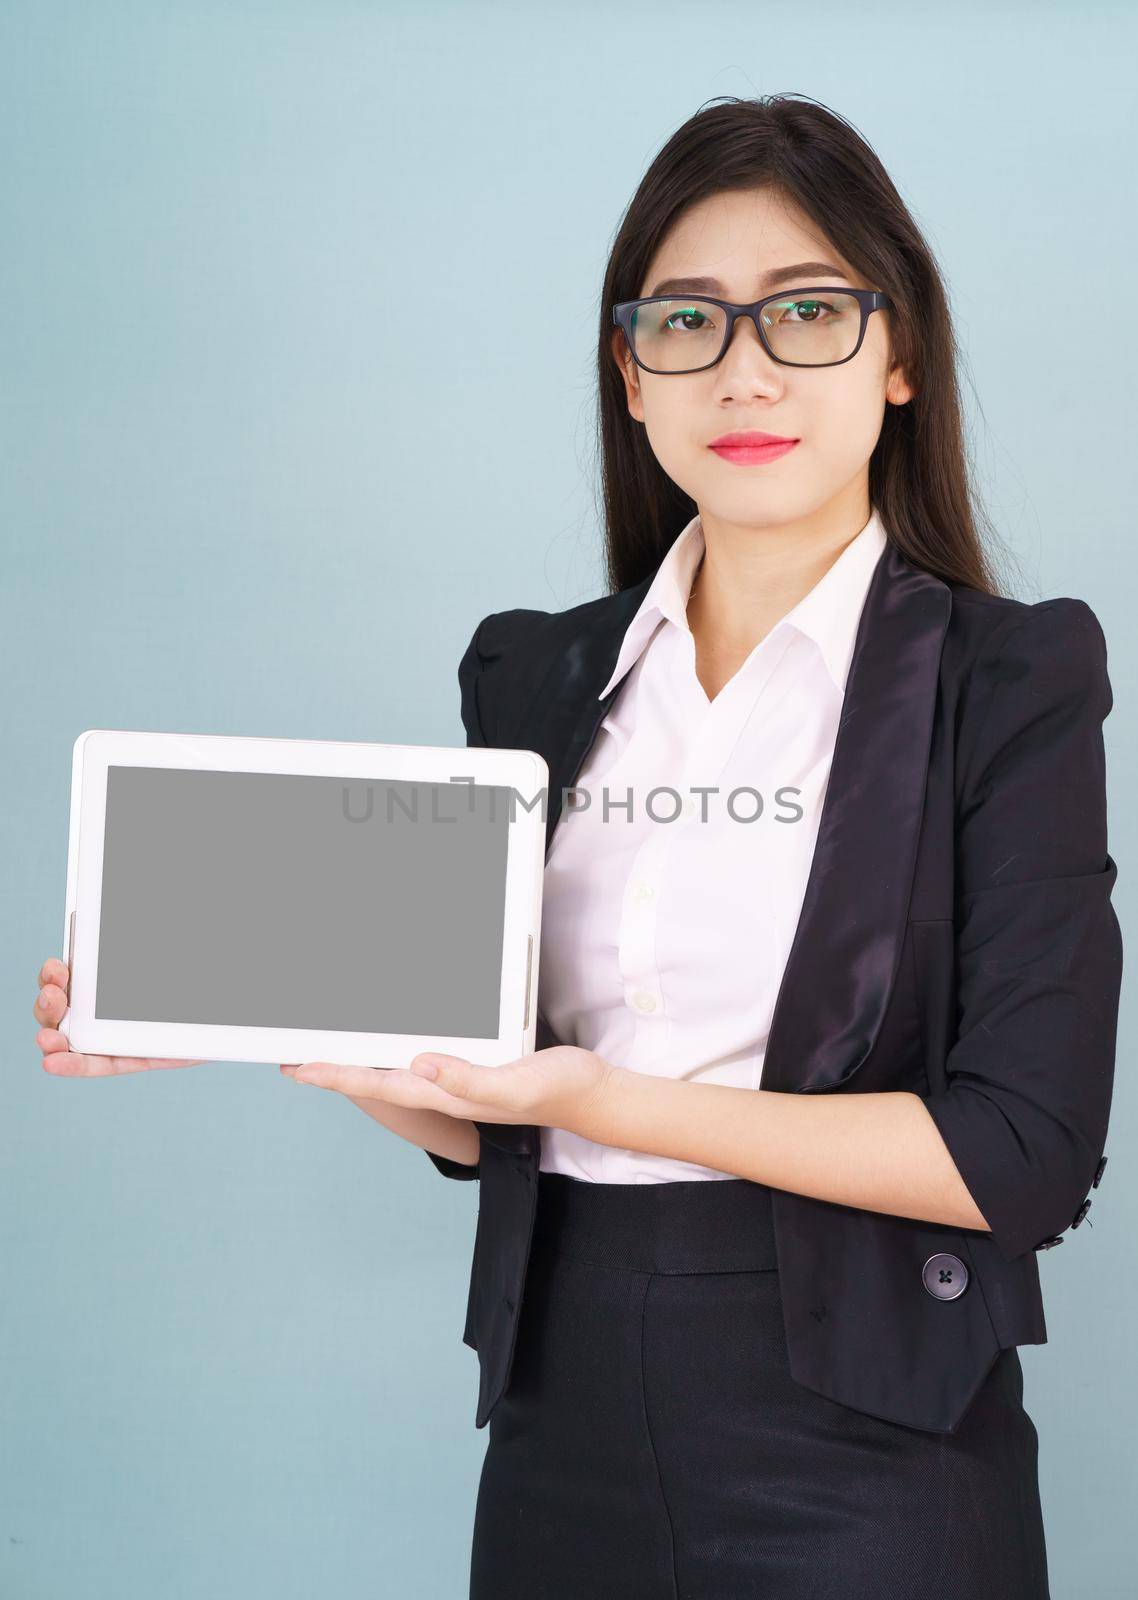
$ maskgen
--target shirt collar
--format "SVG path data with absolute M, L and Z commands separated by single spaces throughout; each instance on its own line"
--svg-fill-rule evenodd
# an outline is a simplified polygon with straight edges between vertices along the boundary
M 844 693 L 859 619 L 872 574 L 887 541 L 878 511 L 873 507 L 868 523 L 854 538 L 813 588 L 776 624 L 776 628 L 792 627 L 815 641 L 835 686 Z M 666 621 L 683 631 L 689 631 L 685 613 L 693 579 L 705 547 L 702 526 L 698 513 L 681 531 L 663 559 L 650 586 L 625 633 L 614 670 L 598 698 L 604 698 L 636 662 L 662 622 Z

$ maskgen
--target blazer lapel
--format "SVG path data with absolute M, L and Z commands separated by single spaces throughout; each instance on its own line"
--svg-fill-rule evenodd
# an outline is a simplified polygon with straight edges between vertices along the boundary
M 952 604 L 949 586 L 910 564 L 889 543 L 875 568 L 860 618 L 812 863 L 798 923 L 773 1012 L 762 1076 L 762 1088 L 797 1092 L 830 1089 L 853 1075 L 869 1056 L 887 1009 L 903 947 L 926 784 L 942 646 Z M 596 696 L 614 668 L 623 637 L 652 579 L 615 595 L 569 643 L 556 665 L 557 693 L 548 694 L 549 679 L 531 700 L 512 744 L 539 752 L 549 766 L 546 857 L 562 807 L 562 790 L 571 787 L 621 684 L 601 701 Z M 546 1028 L 537 1046 L 555 1042 Z
M 796 1092 L 831 1089 L 851 1077 L 866 1060 L 878 1035 L 895 981 L 904 940 L 923 809 L 942 646 L 953 600 L 949 586 L 905 561 L 890 543 L 884 550 L 870 582 L 857 633 L 816 844 L 800 916 L 774 1009 L 761 1078 L 761 1088 Z

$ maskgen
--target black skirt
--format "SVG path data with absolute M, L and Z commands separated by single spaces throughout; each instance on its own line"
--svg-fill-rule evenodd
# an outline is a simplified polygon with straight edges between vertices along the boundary
M 540 1171 L 535 1227 L 509 1385 L 491 1415 L 474 1522 L 469 1600 L 859 1600 L 1050 1600 L 1037 1471 L 1037 1432 L 1023 1405 L 1022 1369 L 1016 1348 L 1004 1349 L 954 1434 L 928 1432 L 871 1416 L 817 1395 L 789 1375 L 769 1188 L 741 1179 L 605 1185 Z

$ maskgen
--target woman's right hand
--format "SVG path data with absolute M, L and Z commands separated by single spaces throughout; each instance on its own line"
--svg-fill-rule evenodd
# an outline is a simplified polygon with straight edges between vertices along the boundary
M 43 1066 L 46 1071 L 62 1076 L 102 1076 L 202 1064 L 198 1061 L 176 1059 L 113 1057 L 75 1053 L 70 1050 L 68 1038 L 56 1026 L 67 1010 L 70 975 L 67 963 L 53 957 L 45 961 L 39 973 L 39 992 L 33 1008 L 35 1016 L 44 1024 L 36 1036 L 36 1043 L 43 1053 Z

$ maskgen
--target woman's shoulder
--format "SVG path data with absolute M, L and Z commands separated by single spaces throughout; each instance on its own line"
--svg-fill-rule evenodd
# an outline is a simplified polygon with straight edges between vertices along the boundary
M 495 742 L 508 716 L 501 708 L 529 694 L 532 687 L 548 682 L 551 673 L 570 675 L 589 659 L 593 644 L 621 634 L 644 589 L 642 584 L 552 612 L 520 607 L 488 614 L 477 624 L 457 668 L 467 735 L 483 742 Z
M 1106 639 L 1097 614 L 1084 599 L 1071 596 L 1052 597 L 1033 602 L 978 591 L 951 581 L 952 607 L 945 640 L 944 667 L 963 680 L 995 673 L 1001 677 L 1050 668 L 1086 673 L 1106 670 Z
M 529 647 L 539 651 L 544 647 L 554 649 L 586 632 L 593 626 L 609 622 L 619 609 L 623 598 L 633 596 L 633 590 L 625 590 L 577 603 L 558 611 L 550 611 L 528 608 L 516 608 L 489 614 L 480 621 L 472 636 L 485 663 L 515 649 Z
M 479 665 L 487 666 L 534 634 L 536 625 L 551 615 L 547 612 L 526 608 L 516 608 L 488 614 L 477 624 L 468 647 L 468 654 L 473 653 Z
M 1084 599 L 1064 595 L 1031 602 L 982 593 L 950 582 L 953 600 L 942 656 L 942 679 L 954 708 L 957 737 L 963 746 L 1022 736 L 1027 740 L 1072 722 L 1099 728 L 1113 706 L 1113 696 L 1108 672 L 1106 640 L 1096 613 Z
M 573 649 L 577 641 L 589 638 L 597 630 L 622 629 L 628 619 L 627 615 L 642 596 L 642 585 L 575 604 L 558 611 L 547 611 L 530 608 L 515 608 L 488 614 L 477 625 L 460 664 L 460 677 L 474 671 L 482 671 L 502 660 L 512 658 L 527 669 L 540 670 L 543 660 L 552 661 Z

